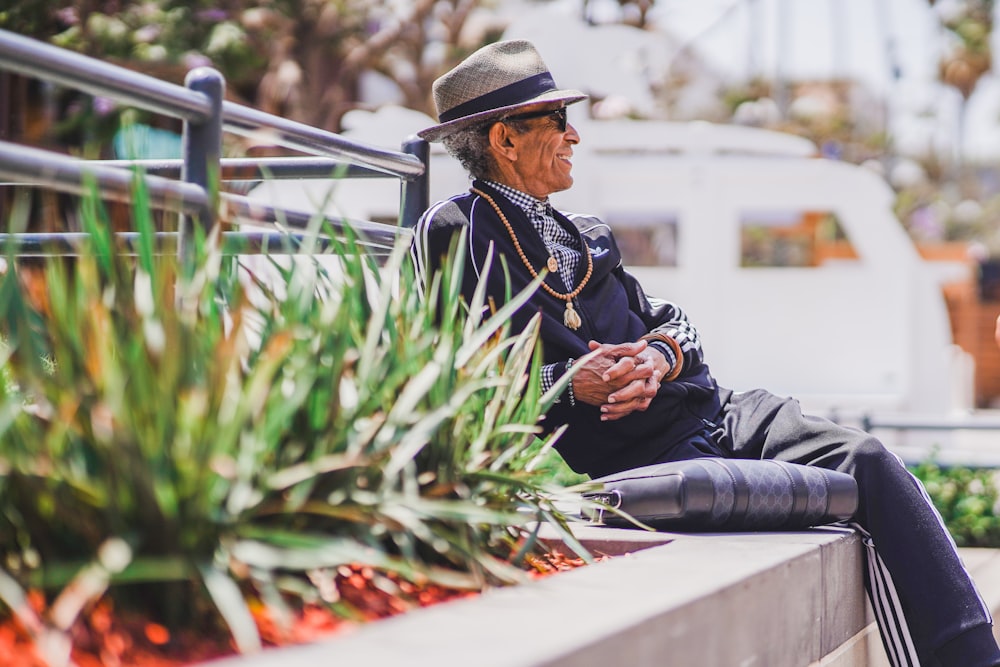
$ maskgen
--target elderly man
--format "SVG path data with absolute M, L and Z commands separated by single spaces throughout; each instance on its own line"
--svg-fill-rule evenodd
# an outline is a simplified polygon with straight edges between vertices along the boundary
M 419 133 L 425 140 L 441 141 L 473 177 L 471 190 L 430 207 L 418 225 L 413 255 L 426 278 L 438 267 L 458 232 L 466 231 L 464 293 L 471 296 L 491 253 L 505 258 L 507 271 L 495 270 L 485 277 L 488 295 L 499 304 L 511 288 L 516 293 L 546 269 L 545 279 L 529 304 L 514 317 L 514 327 L 522 327 L 539 312 L 544 356 L 543 383 L 549 386 L 576 364 L 570 387 L 546 416 L 545 428 L 568 425 L 556 448 L 573 469 L 596 476 L 654 463 L 708 456 L 776 459 L 851 473 L 859 485 L 859 506 L 853 521 L 867 545 L 868 573 L 866 585 L 893 665 L 1000 666 L 990 615 L 921 485 L 881 443 L 865 433 L 802 414 L 797 402 L 762 390 L 739 393 L 718 386 L 705 363 L 696 330 L 678 305 L 646 295 L 640 284 L 623 269 L 613 233 L 601 220 L 554 211 L 547 197 L 572 186 L 572 154 L 581 137 L 568 121 L 566 107 L 587 97 L 579 91 L 558 89 L 534 46 L 525 41 L 508 41 L 485 46 L 436 81 L 433 90 L 440 123 Z

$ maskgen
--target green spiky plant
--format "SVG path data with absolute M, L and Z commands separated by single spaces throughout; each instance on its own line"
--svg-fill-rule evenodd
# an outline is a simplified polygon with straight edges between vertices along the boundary
M 459 297 L 460 273 L 447 268 L 422 295 L 403 242 L 382 266 L 356 250 L 349 234 L 324 261 L 246 260 L 220 252 L 219 233 L 197 236 L 191 272 L 173 255 L 155 252 L 152 219 L 139 178 L 133 220 L 141 237 L 131 257 L 111 234 L 96 196 L 83 199 L 82 218 L 91 240 L 75 259 L 46 261 L 40 290 L 11 255 L 0 284 L 0 599 L 49 649 L 52 664 L 66 654 L 68 630 L 86 606 L 103 595 L 171 626 L 186 623 L 228 631 L 241 652 L 261 647 L 248 603 L 263 603 L 280 621 L 298 601 L 324 601 L 311 576 L 350 562 L 410 578 L 475 589 L 524 577 L 516 563 L 533 544 L 537 522 L 550 524 L 583 556 L 555 505 L 561 492 L 531 470 L 552 441 L 539 439 L 538 419 L 564 386 L 540 394 L 537 322 L 517 336 L 509 332 L 510 313 L 530 296 L 521 294 L 484 320 L 482 293 L 467 308 Z M 24 601 L 28 589 L 45 591 L 49 614 L 37 615 Z

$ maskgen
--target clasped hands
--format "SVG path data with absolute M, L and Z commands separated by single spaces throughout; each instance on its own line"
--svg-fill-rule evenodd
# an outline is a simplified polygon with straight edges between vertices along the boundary
M 577 401 L 600 407 L 602 421 L 617 420 L 634 412 L 646 410 L 659 389 L 661 379 L 667 375 L 670 369 L 667 361 L 663 354 L 643 340 L 635 342 L 616 344 L 602 344 L 592 340 L 588 343 L 591 353 L 578 362 L 579 368 L 572 380 L 574 396 Z

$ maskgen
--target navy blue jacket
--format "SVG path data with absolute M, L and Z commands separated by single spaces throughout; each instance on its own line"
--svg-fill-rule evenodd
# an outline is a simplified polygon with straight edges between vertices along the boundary
M 578 402 L 573 407 L 564 399 L 550 409 L 543 424 L 548 431 L 566 423 L 569 427 L 555 446 L 572 469 L 595 477 L 650 463 L 680 443 L 709 433 L 720 413 L 720 391 L 698 349 L 686 351 L 682 374 L 672 382 L 664 383 L 648 409 L 614 421 L 601 422 L 599 408 Z M 513 328 L 521 331 L 537 311 L 542 313 L 541 336 L 545 363 L 558 363 L 564 372 L 566 360 L 588 354 L 588 340 L 614 344 L 634 341 L 676 315 L 676 307 L 669 303 L 651 303 L 637 280 L 623 269 L 620 254 L 609 226 L 594 217 L 565 215 L 555 211 L 554 218 L 590 250 L 593 261 L 592 277 L 573 303 L 583 322 L 575 332 L 563 324 L 566 303 L 539 289 L 513 319 Z M 469 192 L 436 204 L 424 214 L 415 231 L 416 254 L 425 272 L 436 270 L 455 236 L 462 228 L 467 230 L 467 256 L 462 289 L 467 298 L 473 294 L 493 243 L 496 254 L 505 256 L 510 276 L 510 293 L 517 294 L 533 280 L 517 253 L 509 234 L 488 201 Z M 509 221 L 527 258 L 536 267 L 544 266 L 548 255 L 541 237 L 522 210 L 484 182 L 476 181 L 473 186 L 491 195 Z M 504 302 L 508 287 L 497 256 L 488 277 L 487 293 L 498 304 Z M 565 294 L 566 288 L 555 272 L 545 278 L 554 290 Z M 586 271 L 586 262 L 580 261 L 573 285 L 579 284 Z

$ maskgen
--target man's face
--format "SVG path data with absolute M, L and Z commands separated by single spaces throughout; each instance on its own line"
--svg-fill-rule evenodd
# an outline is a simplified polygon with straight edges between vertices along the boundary
M 555 108 L 540 105 L 517 114 L 520 119 L 519 125 L 527 125 L 528 129 L 522 133 L 511 131 L 510 136 L 515 148 L 510 166 L 518 183 L 507 184 L 542 200 L 552 193 L 568 189 L 574 183 L 571 175 L 573 146 L 581 140 L 573 126 L 565 122 L 565 107 Z M 535 116 L 526 120 L 524 116 Z

